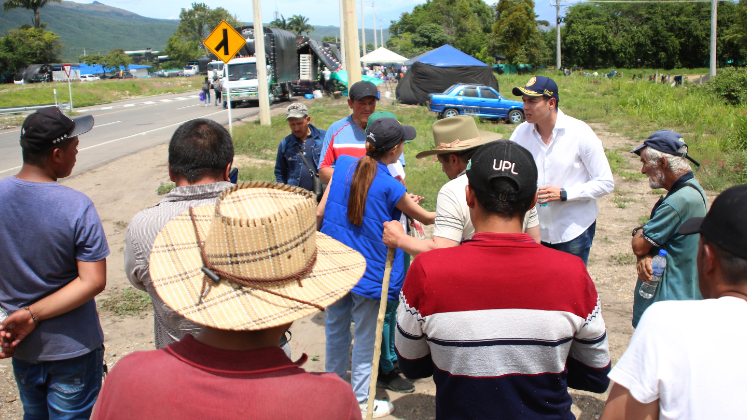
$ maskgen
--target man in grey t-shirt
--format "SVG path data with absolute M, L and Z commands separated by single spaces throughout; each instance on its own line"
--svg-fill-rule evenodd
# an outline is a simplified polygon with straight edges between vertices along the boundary
M 16 176 L 0 179 L 0 304 L 9 314 L 0 327 L 0 335 L 3 345 L 0 358 L 13 356 L 13 369 L 24 411 L 24 418 L 89 418 L 101 386 L 103 371 L 103 335 L 94 299 L 106 286 L 106 259 L 110 252 L 102 225 L 92 201 L 84 194 L 58 184 L 56 180 L 69 176 L 75 164 L 79 136 L 93 128 L 93 117 L 88 115 L 72 119 L 61 113 L 57 107 L 47 107 L 29 115 L 24 122 L 21 131 L 23 166 Z
M 386 222 L 382 241 L 388 246 L 402 249 L 412 256 L 434 249 L 451 247 L 459 245 L 462 239 L 470 239 L 474 231 L 466 199 L 465 187 L 469 184 L 465 173 L 469 160 L 474 152 L 482 145 L 500 139 L 501 134 L 479 130 L 471 116 L 458 116 L 437 121 L 433 125 L 433 137 L 436 145 L 435 149 L 419 153 L 416 157 L 422 158 L 436 154 L 443 171 L 451 180 L 442 187 L 437 197 L 436 216 L 433 238 L 429 240 L 421 240 L 405 235 L 400 224 L 393 222 Z M 526 215 L 524 221 L 524 231 L 532 236 L 537 242 L 539 238 L 539 226 L 536 209 L 532 208 Z

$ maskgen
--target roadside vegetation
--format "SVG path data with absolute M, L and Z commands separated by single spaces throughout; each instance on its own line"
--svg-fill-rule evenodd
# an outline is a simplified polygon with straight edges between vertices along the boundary
M 74 108 L 108 103 L 120 100 L 171 93 L 175 93 L 198 89 L 201 85 L 201 77 L 182 77 L 178 78 L 160 78 L 112 80 L 99 80 L 88 82 L 76 82 L 72 84 L 73 104 Z M 17 85 L 8 85 L 0 86 L 0 108 L 46 104 L 54 104 L 54 89 L 57 89 L 57 99 L 59 103 L 69 102 L 69 92 L 67 82 L 48 83 Z
M 127 315 L 131 316 L 140 314 L 151 307 L 151 299 L 148 293 L 142 291 L 131 287 L 127 287 L 120 291 L 115 289 L 109 297 L 105 299 L 98 305 L 102 310 L 119 316 L 123 316 Z

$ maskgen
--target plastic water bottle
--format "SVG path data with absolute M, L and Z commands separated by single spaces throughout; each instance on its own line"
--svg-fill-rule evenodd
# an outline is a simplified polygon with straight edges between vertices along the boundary
M 653 297 L 666 268 L 667 263 L 666 258 L 667 252 L 664 250 L 660 250 L 658 255 L 653 258 L 651 262 L 653 273 L 650 283 L 642 282 L 639 292 L 640 296 L 646 299 L 650 299 Z
M 1 305 L 0 308 L 0 323 L 4 321 L 7 317 L 8 315 L 4 308 Z
M 549 201 L 545 203 L 539 204 L 537 208 L 539 221 L 541 229 L 549 229 L 552 225 L 552 215 L 551 208 L 549 205 Z

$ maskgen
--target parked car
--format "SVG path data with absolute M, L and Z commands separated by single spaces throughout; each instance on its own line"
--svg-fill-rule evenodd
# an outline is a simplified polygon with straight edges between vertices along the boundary
M 458 115 L 473 115 L 483 118 L 502 119 L 511 124 L 521 123 L 524 119 L 523 106 L 522 102 L 515 101 L 506 99 L 491 87 L 480 85 L 457 84 L 450 87 L 441 94 L 429 94 L 429 100 L 430 110 L 437 113 L 442 117 L 446 118 Z
M 81 75 L 80 78 L 81 81 L 89 81 L 100 80 L 100 77 L 97 76 L 92 74 L 87 74 L 89 75 Z

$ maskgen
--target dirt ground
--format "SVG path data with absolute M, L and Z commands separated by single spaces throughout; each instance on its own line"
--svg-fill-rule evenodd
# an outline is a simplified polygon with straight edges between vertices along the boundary
M 597 222 L 596 234 L 589 261 L 589 271 L 596 284 L 603 306 L 602 313 L 607 325 L 612 364 L 616 363 L 626 348 L 633 331 L 631 324 L 635 268 L 630 257 L 630 230 L 640 225 L 639 218 L 648 214 L 659 195 L 651 194 L 646 178 L 625 180 L 615 175 L 616 192 L 598 200 L 600 212 Z M 167 145 L 163 144 L 120 159 L 61 182 L 88 195 L 95 204 L 107 233 L 111 254 L 107 262 L 107 288 L 97 300 L 101 300 L 130 286 L 123 269 L 123 254 L 126 226 L 137 212 L 158 202 L 162 198 L 155 193 L 161 182 L 168 182 L 167 162 Z M 118 316 L 105 312 L 100 313 L 101 323 L 105 332 L 106 362 L 111 369 L 121 357 L 135 351 L 154 349 L 152 310 L 137 316 Z M 305 367 L 309 371 L 324 371 L 324 314 L 320 312 L 298 321 L 292 327 L 293 338 L 290 344 L 294 359 L 305 353 L 310 357 Z M 412 394 L 399 394 L 379 389 L 376 396 L 394 401 L 396 411 L 387 419 L 435 419 L 435 385 L 431 379 L 416 380 L 416 392 Z M 22 409 L 12 371 L 10 360 L 0 360 L 0 419 L 22 419 Z M 581 420 L 598 419 L 607 396 L 571 390 L 574 401 L 572 411 Z M 594 125 L 594 129 L 607 149 L 632 148 L 636 141 L 607 133 L 603 125 Z M 248 157 L 237 157 L 236 166 L 247 168 L 260 162 Z M 638 160 L 628 157 L 634 171 L 639 167 Z

